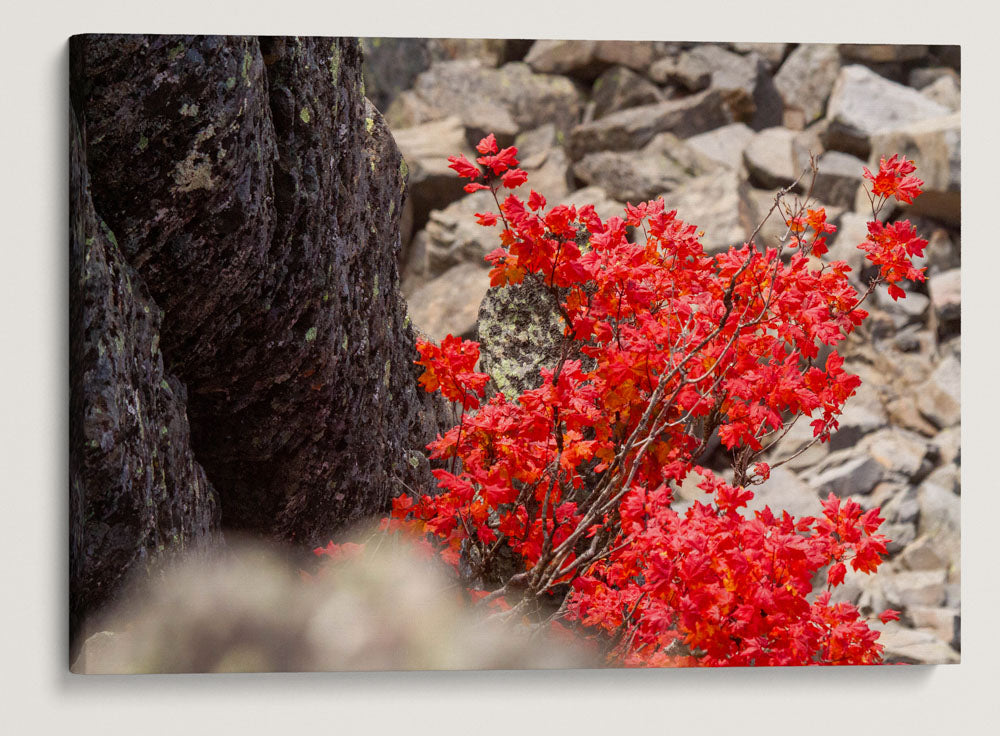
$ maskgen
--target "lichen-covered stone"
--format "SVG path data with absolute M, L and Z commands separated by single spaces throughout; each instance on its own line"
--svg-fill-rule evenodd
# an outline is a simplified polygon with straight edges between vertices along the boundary
M 74 38 L 70 55 L 74 108 L 85 123 L 94 208 L 117 235 L 123 253 L 165 313 L 160 344 L 168 368 L 187 386 L 193 450 L 219 493 L 223 526 L 281 538 L 301 546 L 324 543 L 335 529 L 384 509 L 403 482 L 418 488 L 427 480 L 425 463 L 418 474 L 408 460 L 437 432 L 434 405 L 416 383 L 414 339 L 397 286 L 398 220 L 405 191 L 406 167 L 379 113 L 364 97 L 360 45 L 353 39 L 253 37 L 85 36 Z
M 564 327 L 555 297 L 536 280 L 528 279 L 520 284 L 490 289 L 482 301 L 479 314 L 478 332 L 481 370 L 491 375 L 496 389 L 510 399 L 514 399 L 524 391 L 541 385 L 540 367 L 553 368 L 560 358 Z
M 141 277 L 124 259 L 113 231 L 97 216 L 90 197 L 83 146 L 74 116 L 70 153 L 71 220 L 70 225 L 70 340 L 71 386 L 70 435 L 70 632 L 73 639 L 89 614 L 114 599 L 122 583 L 131 575 L 141 574 L 160 554 L 201 549 L 218 541 L 219 508 L 216 493 L 191 450 L 185 387 L 165 366 L 160 346 L 161 310 L 149 295 Z

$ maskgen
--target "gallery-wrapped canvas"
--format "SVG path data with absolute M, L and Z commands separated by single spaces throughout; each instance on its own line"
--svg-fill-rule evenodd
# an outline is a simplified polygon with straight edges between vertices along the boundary
M 960 657 L 961 60 L 958 46 L 646 41 L 94 35 L 70 41 L 70 663 L 75 673 L 225 672 L 957 663 Z

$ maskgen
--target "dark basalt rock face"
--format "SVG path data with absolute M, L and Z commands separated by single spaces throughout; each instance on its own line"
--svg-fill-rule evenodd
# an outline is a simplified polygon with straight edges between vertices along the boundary
M 71 632 L 76 633 L 85 614 L 111 601 L 124 579 L 152 562 L 162 552 L 203 548 L 217 541 L 219 513 L 217 496 L 190 448 L 185 386 L 165 368 L 160 346 L 161 311 L 149 296 L 141 278 L 122 256 L 114 235 L 96 214 L 89 194 L 86 167 L 80 135 L 74 117 L 70 169 L 71 195 L 71 306 L 70 521 L 71 541 L 70 616 Z
M 360 46 L 351 39 L 91 35 L 71 41 L 71 98 L 86 139 L 86 159 L 94 212 L 116 238 L 122 262 L 134 269 L 133 286 L 150 295 L 150 314 L 163 310 L 158 336 L 171 393 L 186 396 L 191 438 L 168 427 L 167 445 L 192 452 L 218 494 L 221 526 L 307 546 L 324 543 L 336 529 L 384 509 L 403 484 L 422 487 L 430 480 L 421 450 L 437 431 L 436 404 L 418 387 L 414 339 L 397 286 L 398 221 L 405 193 L 406 167 L 381 117 L 364 97 Z M 74 391 L 74 414 L 91 411 L 91 394 Z M 127 342 L 137 337 L 132 322 L 108 326 Z M 90 477 L 82 477 L 78 491 L 83 498 L 97 492 Z M 74 179 L 74 213 L 81 217 L 81 183 Z M 102 472 L 129 473 L 127 465 L 111 463 Z M 188 494 L 192 485 L 177 483 L 168 491 Z M 126 439 L 112 432 L 107 442 L 118 448 Z M 217 529 L 219 516 L 214 510 L 205 525 Z M 116 395 L 109 399 L 119 413 L 124 406 Z

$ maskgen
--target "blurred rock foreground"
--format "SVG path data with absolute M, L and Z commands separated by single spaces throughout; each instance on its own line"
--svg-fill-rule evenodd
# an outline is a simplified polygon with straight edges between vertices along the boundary
M 126 591 L 121 604 L 102 618 L 70 669 L 79 674 L 119 674 L 219 672 L 289 672 L 434 669 L 509 669 L 591 667 L 598 665 L 595 655 L 570 641 L 534 637 L 491 621 L 470 609 L 444 568 L 403 545 L 379 548 L 362 558 L 333 566 L 323 576 L 304 582 L 296 564 L 270 546 L 231 542 L 227 551 L 207 560 L 192 559 L 168 567 L 151 582 L 140 583 Z
M 866 238 L 870 205 L 862 189 L 862 166 L 877 169 L 880 156 L 898 153 L 916 162 L 925 193 L 912 204 L 883 211 L 889 220 L 909 218 L 929 244 L 925 252 L 926 284 L 907 285 L 908 297 L 896 303 L 880 288 L 866 304 L 871 317 L 843 349 L 847 369 L 860 375 L 864 385 L 848 404 L 839 431 L 827 445 L 814 445 L 782 467 L 758 491 L 752 508 L 784 508 L 798 515 L 819 514 L 819 499 L 831 492 L 883 510 L 891 557 L 875 576 L 853 575 L 834 593 L 872 617 L 888 606 L 902 611 L 902 622 L 883 627 L 888 662 L 957 662 L 960 650 L 961 346 L 961 67 L 957 46 L 635 42 L 364 39 L 368 71 L 392 66 L 402 83 L 386 86 L 378 72 L 367 76 L 411 172 L 409 197 L 404 208 L 400 270 L 414 326 L 437 341 L 449 333 L 480 339 L 484 366 L 508 395 L 529 386 L 537 368 L 555 361 L 552 339 L 560 333 L 552 308 L 517 289 L 490 290 L 483 256 L 499 246 L 499 228 L 477 226 L 472 213 L 496 210 L 489 193 L 465 195 L 444 159 L 459 152 L 472 159 L 472 145 L 491 130 L 504 145 L 517 144 L 529 181 L 517 193 L 524 198 L 534 188 L 553 203 L 595 204 L 601 217 L 622 213 L 623 204 L 661 196 L 683 221 L 699 226 L 707 253 L 720 252 L 749 238 L 782 188 L 791 184 L 815 156 L 820 170 L 812 193 L 837 229 L 826 260 L 847 260 L 859 287 L 873 275 L 856 246 Z M 792 456 L 812 440 L 808 422 L 799 422 L 772 454 L 775 461 Z M 757 243 L 775 247 L 786 228 L 774 217 L 761 228 Z M 679 509 L 702 495 L 693 485 L 676 493 Z

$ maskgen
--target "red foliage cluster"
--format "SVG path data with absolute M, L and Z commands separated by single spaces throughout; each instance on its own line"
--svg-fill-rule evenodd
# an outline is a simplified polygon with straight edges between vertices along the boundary
M 532 190 L 527 202 L 499 192 L 525 183 L 513 147 L 500 150 L 491 135 L 479 143 L 478 167 L 461 156 L 448 159 L 470 190 L 491 190 L 499 211 L 475 215 L 484 227 L 502 222 L 501 246 L 487 257 L 494 287 L 531 280 L 557 297 L 564 326 L 563 360 L 541 374 L 541 385 L 513 399 L 496 392 L 484 403 L 489 376 L 474 371 L 479 345 L 450 336 L 439 346 L 420 341 L 422 384 L 462 406 L 461 422 L 430 445 L 431 457 L 450 467 L 432 471 L 439 485 L 434 494 L 398 497 L 384 530 L 407 530 L 434 546 L 484 604 L 499 606 L 503 616 L 545 625 L 574 620 L 603 643 L 610 661 L 632 665 L 867 664 L 881 661 L 877 635 L 851 604 L 830 602 L 830 589 L 843 582 L 847 564 L 865 574 L 876 570 L 886 550 L 878 508 L 864 512 L 856 503 L 829 497 L 817 518 L 744 509 L 771 469 L 758 460 L 802 416 L 810 418 L 816 441 L 826 441 L 860 380 L 846 371 L 835 347 L 867 317 L 860 305 L 878 284 L 887 283 L 894 298 L 902 295 L 898 281 L 924 277 L 910 262 L 925 246 L 908 222 L 884 226 L 874 217 L 890 196 L 907 203 L 920 191 L 912 163 L 892 157 L 872 176 L 873 219 L 863 249 L 880 271 L 862 295 L 850 284 L 846 262 L 822 263 L 826 235 L 834 231 L 823 209 L 785 208 L 790 243 L 771 249 L 749 242 L 710 258 L 702 249 L 695 227 L 679 220 L 660 200 L 625 207 L 624 216 L 601 221 L 592 207 L 547 206 L 545 198 Z M 733 479 L 729 483 L 695 464 L 715 432 L 732 455 Z M 673 489 L 693 472 L 709 497 L 679 514 L 671 508 Z M 497 576 L 503 556 L 517 560 L 517 571 Z M 814 581 L 826 568 L 826 592 L 814 594 Z

